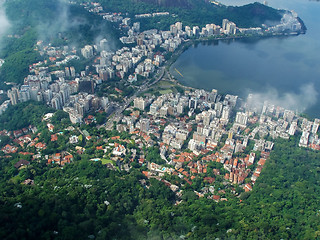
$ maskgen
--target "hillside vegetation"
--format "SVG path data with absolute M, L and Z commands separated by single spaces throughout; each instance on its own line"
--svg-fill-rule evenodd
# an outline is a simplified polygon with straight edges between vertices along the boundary
M 109 170 L 99 162 L 89 162 L 90 154 L 76 155 L 74 162 L 62 168 L 47 165 L 41 162 L 32 161 L 28 167 L 18 171 L 13 165 L 20 159 L 18 153 L 9 158 L 2 158 L 0 165 L 0 239 L 85 239 L 92 234 L 97 239 L 176 239 L 183 235 L 186 239 L 213 239 L 217 237 L 221 239 L 315 239 L 320 236 L 319 227 L 320 180 L 319 175 L 320 168 L 319 161 L 320 153 L 298 148 L 297 137 L 289 141 L 277 140 L 275 148 L 252 192 L 243 194 L 238 198 L 230 198 L 226 201 L 217 203 L 210 199 L 198 198 L 189 186 L 185 187 L 181 205 L 174 205 L 175 196 L 169 188 L 159 181 L 151 179 L 148 188 L 142 185 L 140 180 L 146 179 L 136 168 L 132 168 L 128 173 Z M 21 185 L 20 181 L 28 178 L 35 179 L 35 186 Z M 49 135 L 44 128 L 41 135 Z

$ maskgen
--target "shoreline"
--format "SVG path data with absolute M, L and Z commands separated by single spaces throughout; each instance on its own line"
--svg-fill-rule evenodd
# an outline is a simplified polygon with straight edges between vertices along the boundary
M 236 36 L 229 36 L 213 38 L 214 37 L 206 38 L 190 39 L 186 40 L 181 44 L 177 50 L 173 52 L 171 57 L 168 59 L 164 65 L 168 65 L 167 62 L 173 62 L 168 64 L 170 65 L 170 68 L 173 63 L 176 60 L 171 60 L 175 57 L 178 57 L 186 50 L 192 45 L 198 43 L 204 43 L 216 41 L 231 40 L 252 39 L 256 39 L 258 40 L 270 38 L 282 38 L 294 36 L 298 36 L 307 32 L 303 31 L 300 31 L 302 32 L 281 33 L 276 34 L 276 33 L 271 34 L 255 35 L 249 36 L 251 35 L 240 36 L 234 35 Z M 184 49 L 179 49 L 182 48 Z
M 166 69 L 171 76 L 172 80 L 179 83 L 182 87 L 183 86 L 188 88 L 197 89 L 192 87 L 181 84 L 178 79 L 171 75 L 170 70 L 171 67 L 182 54 L 192 46 L 193 46 L 200 43 L 204 44 L 205 43 L 211 43 L 215 41 L 229 41 L 233 40 L 250 39 L 255 39 L 259 41 L 259 40 L 271 38 L 284 38 L 294 36 L 299 36 L 300 34 L 304 34 L 307 32 L 303 31 L 302 32 L 286 33 L 270 34 L 266 34 L 259 36 L 229 36 L 214 38 L 208 38 L 190 39 L 186 40 L 179 46 L 177 50 L 173 52 L 171 57 L 165 62 L 163 67 Z
M 245 39 L 252 39 L 257 41 L 270 38 L 285 38 L 293 36 L 297 36 L 301 34 L 305 34 L 305 32 L 301 32 L 299 33 L 293 33 L 289 34 L 285 33 L 277 34 L 271 34 L 260 36 L 231 36 L 221 37 L 213 39 L 190 39 L 182 43 L 176 51 L 172 53 L 172 56 L 165 63 L 163 67 L 166 69 L 170 81 L 186 90 L 197 90 L 201 89 L 208 90 L 203 87 L 193 87 L 182 82 L 172 73 L 171 68 L 173 65 L 182 54 L 192 46 L 199 44 L 203 44 L 207 43 L 211 44 L 216 41 L 233 41 Z M 312 119 L 317 118 L 313 114 L 309 115 L 306 111 L 298 111 L 300 115 L 306 116 Z M 230 94 L 230 92 L 221 92 L 221 95 Z M 238 96 L 243 99 L 249 96 Z

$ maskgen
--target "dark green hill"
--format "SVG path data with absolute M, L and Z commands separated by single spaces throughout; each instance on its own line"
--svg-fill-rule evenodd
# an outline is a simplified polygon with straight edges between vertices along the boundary
M 191 1 L 185 0 L 173 0 L 175 1 L 169 0 L 138 0 L 135 2 L 144 2 L 150 4 L 156 5 L 164 7 L 177 7 L 190 8 L 194 5 Z
M 120 0 L 98 0 L 107 11 L 127 12 L 131 15 L 161 11 L 168 11 L 176 15 L 175 19 L 172 19 L 172 23 L 175 21 L 181 21 L 187 25 L 199 25 L 201 26 L 210 23 L 221 24 L 222 19 L 226 18 L 236 23 L 240 27 L 255 27 L 260 26 L 267 21 L 275 22 L 280 21 L 282 12 L 259 3 L 255 3 L 239 7 L 227 6 L 222 5 L 218 6 L 207 1 L 199 0 Z

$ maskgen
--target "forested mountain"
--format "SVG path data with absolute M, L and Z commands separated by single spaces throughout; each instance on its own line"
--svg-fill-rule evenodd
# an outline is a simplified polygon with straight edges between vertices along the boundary
M 184 25 L 204 25 L 208 23 L 213 23 L 221 25 L 223 19 L 226 18 L 236 23 L 240 27 L 255 27 L 260 26 L 267 21 L 280 21 L 282 15 L 282 11 L 277 10 L 257 2 L 239 7 L 219 5 L 212 4 L 210 1 L 196 0 L 182 0 L 170 1 L 164 0 L 162 1 L 156 0 L 99 0 L 105 10 L 119 12 L 127 12 L 131 15 L 162 11 L 168 11 L 176 15 L 175 21 L 182 21 Z M 87 2 L 83 0 L 77 0 L 81 2 Z

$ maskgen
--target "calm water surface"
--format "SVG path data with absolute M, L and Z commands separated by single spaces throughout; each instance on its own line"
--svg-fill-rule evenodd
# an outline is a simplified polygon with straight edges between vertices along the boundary
M 294 110 L 304 111 L 310 115 L 316 117 L 320 117 L 320 6 L 320 2 L 313 2 L 305 0 L 273 0 L 268 2 L 271 7 L 293 10 L 302 18 L 308 29 L 306 34 L 298 36 L 250 40 L 224 41 L 200 44 L 191 47 L 180 56 L 170 69 L 171 73 L 182 83 L 189 86 L 210 90 L 214 88 L 221 93 L 227 93 L 236 94 L 244 98 L 250 93 L 254 93 L 262 100 L 268 100 Z M 223 0 L 222 2 L 227 5 L 241 5 L 251 2 L 246 0 Z M 182 78 L 175 70 L 176 67 L 183 76 Z

